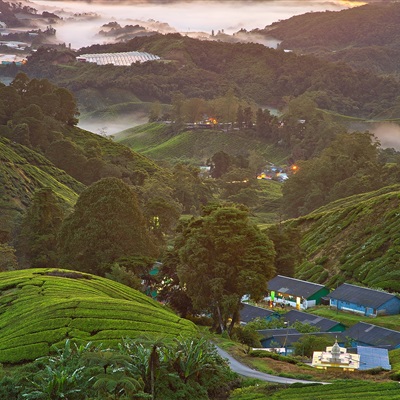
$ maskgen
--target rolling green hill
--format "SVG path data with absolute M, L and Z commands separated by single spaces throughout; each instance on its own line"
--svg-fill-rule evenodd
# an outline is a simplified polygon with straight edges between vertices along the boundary
M 400 198 L 400 185 L 383 188 L 375 192 L 352 196 L 329 204 L 303 217 L 286 222 L 300 229 L 302 237 L 301 246 L 306 260 L 296 269 L 296 277 L 302 279 L 323 283 L 331 287 L 335 287 L 343 282 L 352 282 L 375 288 L 380 288 L 392 291 L 400 292 L 400 271 L 398 267 L 400 255 L 399 247 L 400 241 L 400 214 L 399 210 Z
M 315 400 L 319 399 L 330 400 L 342 400 L 354 397 L 354 398 L 387 400 L 392 399 L 398 399 L 399 384 L 397 382 L 381 383 L 358 381 L 353 381 L 342 381 L 327 385 L 304 385 L 300 387 L 296 385 L 285 390 L 281 390 L 272 395 L 268 395 L 268 399 L 275 400 L 281 399 L 290 400 Z M 265 399 L 268 393 L 268 388 L 262 386 L 258 388 L 251 387 L 238 390 L 229 398 L 233 400 L 250 400 Z
M 15 363 L 32 360 L 48 354 L 53 343 L 59 345 L 67 338 L 82 343 L 92 342 L 97 344 L 114 345 L 123 338 L 129 337 L 133 338 L 145 334 L 165 337 L 196 333 L 196 327 L 190 322 L 181 318 L 166 310 L 158 303 L 141 293 L 126 286 L 104 278 L 72 271 L 51 269 L 30 269 L 0 273 L 0 363 Z
M 47 159 L 36 152 L 24 146 L 13 142 L 5 138 L 0 136 L 0 232 L 3 242 L 9 240 L 12 233 L 19 218 L 29 204 L 34 193 L 38 189 L 45 187 L 50 187 L 58 197 L 65 208 L 72 208 L 76 201 L 80 192 L 86 187 L 74 179 L 63 171 L 57 168 Z
M 115 140 L 152 159 L 159 160 L 189 160 L 197 164 L 203 163 L 217 152 L 222 151 L 232 155 L 243 154 L 252 150 L 256 150 L 263 155 L 265 159 L 280 164 L 284 163 L 287 155 L 284 151 L 280 151 L 274 146 L 264 141 L 247 136 L 238 132 L 225 132 L 213 130 L 201 130 L 185 131 L 173 136 L 167 134 L 168 125 L 157 123 L 150 123 L 122 131 L 115 135 Z

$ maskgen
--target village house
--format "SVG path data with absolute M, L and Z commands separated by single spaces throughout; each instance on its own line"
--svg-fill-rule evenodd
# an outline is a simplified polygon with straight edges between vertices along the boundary
M 258 318 L 263 320 L 267 320 L 276 316 L 276 312 L 260 307 L 251 305 L 246 303 L 242 303 L 242 307 L 240 310 L 240 317 L 239 315 L 240 323 L 241 325 L 245 325 L 250 322 Z
M 367 316 L 388 315 L 400 314 L 400 300 L 396 295 L 381 291 L 344 283 L 327 296 L 330 300 L 330 306 L 340 310 L 349 311 Z
M 305 309 L 320 304 L 322 298 L 329 294 L 329 289 L 323 285 L 284 276 L 278 275 L 268 282 L 268 297 L 265 299 L 273 303 L 289 305 L 298 309 Z
M 344 332 L 346 336 L 352 340 L 353 346 L 369 346 L 376 347 L 385 348 L 389 350 L 400 348 L 400 332 L 370 324 L 363 322 L 359 322 L 348 329 Z
M 307 313 L 296 310 L 291 310 L 281 317 L 286 321 L 288 327 L 292 325 L 296 322 L 299 322 L 303 324 L 308 324 L 319 329 L 320 332 L 342 332 L 345 330 L 345 326 L 341 323 L 333 320 Z

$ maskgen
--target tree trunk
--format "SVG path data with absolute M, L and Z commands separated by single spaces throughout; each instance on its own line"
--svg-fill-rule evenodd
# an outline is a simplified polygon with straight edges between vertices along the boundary
M 218 319 L 221 331 L 221 333 L 225 331 L 225 328 L 223 322 L 221 313 L 220 308 L 218 302 L 216 307 L 217 309 Z

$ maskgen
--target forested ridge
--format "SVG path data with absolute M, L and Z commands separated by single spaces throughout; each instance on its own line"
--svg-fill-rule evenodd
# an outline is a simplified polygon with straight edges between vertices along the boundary
M 303 53 L 311 53 L 331 61 L 342 61 L 359 69 L 366 69 L 382 74 L 393 74 L 398 76 L 399 70 L 399 50 L 400 43 L 399 38 L 400 32 L 398 22 L 400 11 L 400 4 L 396 2 L 376 2 L 336 12 L 314 12 L 292 17 L 292 18 L 274 23 L 262 29 L 256 29 L 255 32 L 281 40 L 280 47 Z
M 25 69 L 31 76 L 44 77 L 71 90 L 80 98 L 90 99 L 90 91 L 98 89 L 104 91 L 111 88 L 127 90 L 142 101 L 170 103 L 174 94 L 179 93 L 188 98 L 199 97 L 209 99 L 225 95 L 231 87 L 240 98 L 251 100 L 260 105 L 283 106 L 287 97 L 296 97 L 305 93 L 312 93 L 319 107 L 349 115 L 372 118 L 393 107 L 392 116 L 400 115 L 397 109 L 397 95 L 399 91 L 399 84 L 393 79 L 386 77 L 380 77 L 371 72 L 357 71 L 342 63 L 332 63 L 310 56 L 303 56 L 267 48 L 259 44 L 243 43 L 232 44 L 213 41 L 202 41 L 175 34 L 135 38 L 125 43 L 110 45 L 97 45 L 82 49 L 78 53 L 130 51 L 146 51 L 160 56 L 165 61 L 152 63 L 137 64 L 123 68 L 110 65 L 103 66 L 81 63 L 65 65 L 55 65 L 58 55 L 57 51 L 43 49 L 36 52 L 30 57 Z

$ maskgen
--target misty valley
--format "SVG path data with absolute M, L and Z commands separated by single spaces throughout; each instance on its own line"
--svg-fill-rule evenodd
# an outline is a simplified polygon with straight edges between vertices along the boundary
M 396 1 L 200 1 L 10 1 L 0 1 L 0 399 L 93 400 L 102 399 L 213 400 L 346 398 L 350 395 L 380 400 L 397 398 L 400 375 L 400 270 L 399 266 L 400 130 L 400 61 L 399 32 L 400 4 Z

